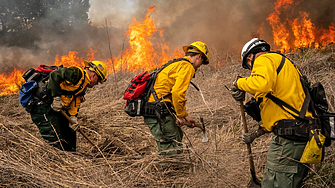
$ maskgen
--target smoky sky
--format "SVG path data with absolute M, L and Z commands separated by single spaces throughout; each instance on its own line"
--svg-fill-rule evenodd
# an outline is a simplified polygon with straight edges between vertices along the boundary
M 127 39 L 125 34 L 134 17 L 137 21 L 144 19 L 150 6 L 155 6 L 155 13 L 153 16 L 156 26 L 163 31 L 163 37 L 155 38 L 161 42 L 167 44 L 171 50 L 193 42 L 197 40 L 201 40 L 208 44 L 209 48 L 216 51 L 231 53 L 238 56 L 243 45 L 253 37 L 260 37 L 264 39 L 274 46 L 271 26 L 266 19 L 274 10 L 274 6 L 275 0 L 164 0 L 91 0 L 91 7 L 88 13 L 92 28 L 88 29 L 82 27 L 74 28 L 75 32 L 66 35 L 55 33 L 48 31 L 39 31 L 41 40 L 35 44 L 38 47 L 34 49 L 28 49 L 12 47 L 8 48 L 4 47 L 0 47 L 0 67 L 2 67 L 2 72 L 10 69 L 14 66 L 24 68 L 31 66 L 45 63 L 46 64 L 54 62 L 56 54 L 65 55 L 70 51 L 77 51 L 79 56 L 85 58 L 88 49 L 96 49 L 95 59 L 108 60 L 111 52 L 116 57 L 128 46 Z M 295 0 L 294 4 L 280 15 L 280 19 L 293 19 L 297 17 L 300 11 L 304 11 L 310 14 L 308 18 L 314 23 L 317 28 L 327 28 L 330 24 L 335 22 L 335 6 L 333 0 L 323 0 L 319 1 L 311 0 Z M 107 27 L 110 36 L 107 38 Z M 109 43 L 111 47 L 109 51 Z
M 143 19 L 146 13 L 146 9 L 151 6 L 156 6 L 156 13 L 154 17 L 159 28 L 164 31 L 163 39 L 172 49 L 197 40 L 202 40 L 208 44 L 210 48 L 213 48 L 218 51 L 228 51 L 232 53 L 239 53 L 243 45 L 253 37 L 262 37 L 273 45 L 273 39 L 271 27 L 266 19 L 274 10 L 274 6 L 275 0 L 182 0 L 168 0 L 164 1 L 160 0 L 130 0 L 120 3 L 116 0 L 112 1 L 108 0 L 95 0 L 91 7 L 97 10 L 105 10 L 97 14 L 89 14 L 94 25 L 98 25 L 104 15 L 111 15 L 108 19 L 115 23 L 115 27 L 127 27 L 131 22 L 132 16 L 139 20 Z M 309 18 L 314 23 L 317 28 L 325 28 L 335 21 L 334 4 L 332 0 L 324 0 L 320 1 L 308 0 L 295 0 L 288 10 L 282 12 L 280 16 L 283 23 L 287 19 L 293 19 L 297 17 L 300 11 L 304 11 L 310 13 Z M 113 12 L 108 12 L 108 7 L 112 7 Z

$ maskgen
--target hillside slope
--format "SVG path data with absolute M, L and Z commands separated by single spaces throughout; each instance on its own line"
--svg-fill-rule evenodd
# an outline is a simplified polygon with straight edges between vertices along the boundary
M 205 122 L 209 139 L 209 143 L 202 143 L 202 131 L 196 128 L 192 129 L 183 126 L 185 136 L 183 142 L 186 151 L 179 158 L 167 158 L 159 156 L 156 150 L 156 144 L 148 128 L 143 122 L 142 118 L 132 118 L 123 112 L 124 101 L 122 98 L 124 90 L 133 74 L 121 73 L 109 77 L 106 84 L 98 86 L 86 94 L 86 101 L 82 106 L 79 116 L 79 121 L 84 127 L 84 132 L 103 150 L 103 155 L 86 141 L 81 135 L 77 133 L 78 144 L 76 153 L 62 152 L 46 144 L 41 137 L 36 126 L 32 122 L 28 113 L 20 106 L 17 95 L 0 97 L 0 178 L 1 186 L 8 187 L 173 187 L 245 187 L 251 177 L 249 172 L 246 146 L 240 142 L 239 137 L 242 131 L 241 119 L 238 106 L 224 86 L 230 86 L 237 75 L 248 76 L 249 72 L 241 68 L 238 61 L 228 57 L 223 68 L 206 67 L 202 66 L 193 81 L 200 87 L 204 98 L 194 88 L 190 87 L 187 93 L 187 107 L 191 116 L 198 120 L 203 117 Z M 289 55 L 296 63 L 312 82 L 321 81 L 325 87 L 331 111 L 335 112 L 335 57 L 334 48 L 320 51 L 309 50 L 305 52 L 295 53 Z M 335 143 L 330 147 L 326 148 L 326 155 L 323 164 L 311 165 L 311 171 L 304 187 L 335 187 Z M 256 169 L 258 177 L 262 177 L 267 151 L 272 134 L 267 134 L 253 141 L 252 147 Z M 247 121 L 249 129 L 256 128 L 259 124 L 248 117 Z M 212 61 L 217 61 L 220 57 L 214 57 Z

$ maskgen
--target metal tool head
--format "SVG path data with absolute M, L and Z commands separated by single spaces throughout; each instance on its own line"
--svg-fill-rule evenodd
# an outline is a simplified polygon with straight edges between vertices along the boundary
M 206 131 L 204 121 L 202 117 L 200 117 L 200 120 L 202 124 L 203 137 L 202 142 L 208 142 L 208 138 L 206 134 Z

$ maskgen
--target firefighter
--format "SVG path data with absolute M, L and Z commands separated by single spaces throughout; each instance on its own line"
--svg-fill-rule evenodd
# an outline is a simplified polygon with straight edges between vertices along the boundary
M 91 61 L 93 62 L 84 61 L 85 66 L 84 69 L 76 66 L 72 66 L 67 68 L 62 68 L 51 72 L 48 80 L 47 91 L 48 95 L 53 98 L 52 103 L 41 102 L 31 110 L 31 119 L 37 126 L 43 138 L 51 145 L 59 149 L 67 151 L 76 151 L 76 131 L 80 129 L 77 119 L 77 117 L 81 103 L 85 101 L 84 96 L 87 88 L 91 88 L 99 83 L 103 83 L 106 81 L 107 69 L 106 65 L 99 61 Z M 67 119 L 59 112 L 62 108 L 75 123 L 71 125 Z
M 151 108 L 155 108 L 159 105 L 160 109 L 158 114 L 144 114 L 144 121 L 148 126 L 157 143 L 158 149 L 162 155 L 178 154 L 182 153 L 181 146 L 183 135 L 181 127 L 187 122 L 191 122 L 192 123 L 188 126 L 192 128 L 195 126 L 195 122 L 193 118 L 189 116 L 188 112 L 186 110 L 186 99 L 185 94 L 193 77 L 194 77 L 196 71 L 200 66 L 209 64 L 208 51 L 207 45 L 199 40 L 189 45 L 182 46 L 185 53 L 184 57 L 176 60 L 161 71 L 157 76 L 154 86 L 155 93 L 161 101 L 156 105 L 154 96 L 151 94 L 146 105 L 146 112 L 157 112 L 156 109 L 151 110 L 150 104 L 154 104 Z
M 262 187 L 297 187 L 301 186 L 303 178 L 308 174 L 308 168 L 299 162 L 307 142 L 308 136 L 308 131 L 300 135 L 296 135 L 289 131 L 287 131 L 300 121 L 295 119 L 289 111 L 283 109 L 267 97 L 268 92 L 285 102 L 294 108 L 299 110 L 302 108 L 305 98 L 305 94 L 300 79 L 300 72 L 287 58 L 283 58 L 281 54 L 270 52 L 270 45 L 264 40 L 258 38 L 254 38 L 244 45 L 241 55 L 243 68 L 251 70 L 251 76 L 243 78 L 237 78 L 233 83 L 230 89 L 231 94 L 236 101 L 244 101 L 246 92 L 250 93 L 256 100 L 260 102 L 259 106 L 261 119 L 263 124 L 257 129 L 244 134 L 241 136 L 243 143 L 251 143 L 256 138 L 267 132 L 274 132 L 267 156 L 267 160 L 263 178 Z M 300 131 L 303 132 L 305 128 L 296 127 L 294 131 L 296 133 Z M 311 112 L 307 110 L 306 117 L 312 117 Z M 283 131 L 278 131 L 280 129 Z

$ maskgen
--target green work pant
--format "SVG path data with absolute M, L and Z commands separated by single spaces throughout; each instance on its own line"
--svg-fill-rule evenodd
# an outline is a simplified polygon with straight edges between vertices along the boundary
M 262 187 L 267 188 L 293 188 L 300 187 L 303 179 L 308 173 L 308 168 L 299 162 L 307 142 L 302 142 L 289 140 L 279 136 L 274 135 L 272 139 L 271 144 L 267 156 L 267 161 L 266 166 L 264 172 L 264 177 Z
M 39 105 L 34 108 L 31 113 L 31 117 L 32 121 L 36 124 L 43 138 L 51 145 L 61 150 L 70 151 L 76 151 L 76 132 L 72 130 L 69 126 L 69 122 L 60 112 L 56 112 L 52 110 L 50 106 L 43 105 Z
M 177 154 L 182 153 L 181 146 L 182 146 L 181 142 L 182 142 L 183 133 L 180 127 L 176 125 L 176 123 L 174 119 L 171 115 L 167 115 L 166 117 L 161 118 L 161 127 L 157 118 L 152 118 L 146 117 L 145 116 L 144 121 L 148 126 L 150 130 L 156 141 L 159 151 L 161 151 L 163 155 Z M 170 150 L 168 151 L 165 150 Z

